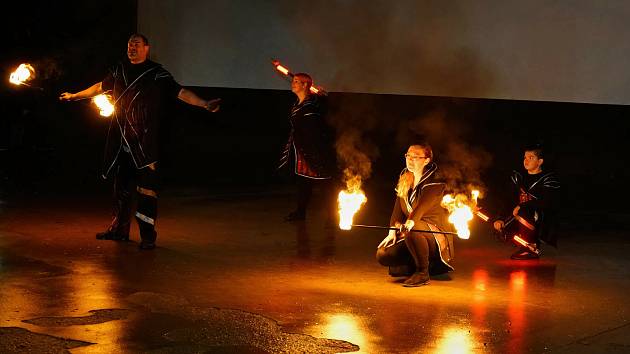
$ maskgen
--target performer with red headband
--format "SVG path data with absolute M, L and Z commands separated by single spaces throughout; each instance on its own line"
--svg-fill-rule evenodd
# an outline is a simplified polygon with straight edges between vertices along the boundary
M 510 258 L 517 260 L 537 259 L 540 255 L 541 241 L 556 247 L 556 239 L 554 233 L 550 230 L 554 212 L 554 205 L 560 185 L 558 178 L 553 172 L 543 171 L 544 151 L 542 145 L 535 145 L 525 148 L 523 164 L 526 173 L 514 171 L 511 178 L 515 188 L 515 197 L 516 205 L 511 211 L 510 217 L 499 219 L 492 224 L 496 230 L 505 233 L 506 238 L 511 238 L 519 248 Z

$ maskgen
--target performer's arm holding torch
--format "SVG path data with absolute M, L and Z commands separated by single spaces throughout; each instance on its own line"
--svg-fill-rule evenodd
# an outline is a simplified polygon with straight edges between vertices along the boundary
M 393 210 L 390 219 L 390 226 L 391 226 L 396 228 L 400 230 L 389 230 L 387 236 L 378 244 L 377 248 L 383 247 L 387 247 L 391 246 L 395 244 L 397 240 L 397 235 L 402 227 L 400 220 L 404 220 L 405 216 L 401 209 L 400 202 L 398 197 L 396 197 Z
M 65 92 L 60 95 L 59 99 L 63 101 L 71 101 L 89 98 L 93 97 L 100 94 L 104 92 L 102 88 L 102 82 L 98 82 L 86 89 L 78 92 L 74 93 Z

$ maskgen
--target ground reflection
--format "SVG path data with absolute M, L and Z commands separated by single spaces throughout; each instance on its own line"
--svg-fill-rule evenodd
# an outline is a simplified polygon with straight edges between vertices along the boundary
M 377 340 L 378 336 L 370 331 L 365 319 L 360 316 L 348 313 L 329 313 L 321 315 L 321 321 L 310 329 L 309 332 L 324 338 L 345 340 L 360 347 L 359 353 L 371 353 L 380 352 L 373 346 L 373 341 Z
M 470 330 L 465 328 L 451 327 L 445 329 L 440 339 L 439 339 L 434 353 L 438 354 L 463 354 L 472 353 L 475 341 Z

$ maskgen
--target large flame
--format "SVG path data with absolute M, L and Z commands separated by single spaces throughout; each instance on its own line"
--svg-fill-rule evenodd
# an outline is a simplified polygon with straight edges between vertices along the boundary
M 468 224 L 473 218 L 473 212 L 476 208 L 476 203 L 479 196 L 479 191 L 473 190 L 470 200 L 467 195 L 459 193 L 454 196 L 451 194 L 446 194 L 442 200 L 441 205 L 449 211 L 448 221 L 453 224 L 457 232 L 459 238 L 464 239 L 468 239 L 470 236 L 470 230 Z
M 18 85 L 22 85 L 26 83 L 26 81 L 30 80 L 34 77 L 35 71 L 34 67 L 27 63 L 21 63 L 15 71 L 10 74 L 9 81 L 13 84 Z
M 100 94 L 92 98 L 93 103 L 98 107 L 100 111 L 100 115 L 104 117 L 108 117 L 112 115 L 115 109 L 114 105 L 111 101 L 111 96 L 107 94 Z
M 352 226 L 354 216 L 365 202 L 368 201 L 364 193 L 361 189 L 361 177 L 357 175 L 348 178 L 346 182 L 347 188 L 339 193 L 338 197 L 339 219 L 339 227 L 344 230 L 350 230 Z

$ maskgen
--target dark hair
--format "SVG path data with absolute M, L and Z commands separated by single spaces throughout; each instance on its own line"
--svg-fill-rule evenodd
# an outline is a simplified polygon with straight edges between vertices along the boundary
M 293 75 L 295 76 L 293 77 L 297 77 L 301 79 L 305 82 L 307 83 L 307 88 L 310 88 L 312 85 L 313 81 L 310 75 L 306 73 L 297 73 Z
M 525 146 L 524 152 L 532 152 L 539 159 L 543 159 L 544 157 L 544 150 L 542 145 L 538 143 L 537 144 L 533 144 Z
M 129 37 L 129 41 L 130 40 L 134 38 L 140 38 L 143 42 L 144 45 L 147 46 L 149 45 L 149 41 L 146 36 L 143 35 L 139 33 L 134 33 Z

